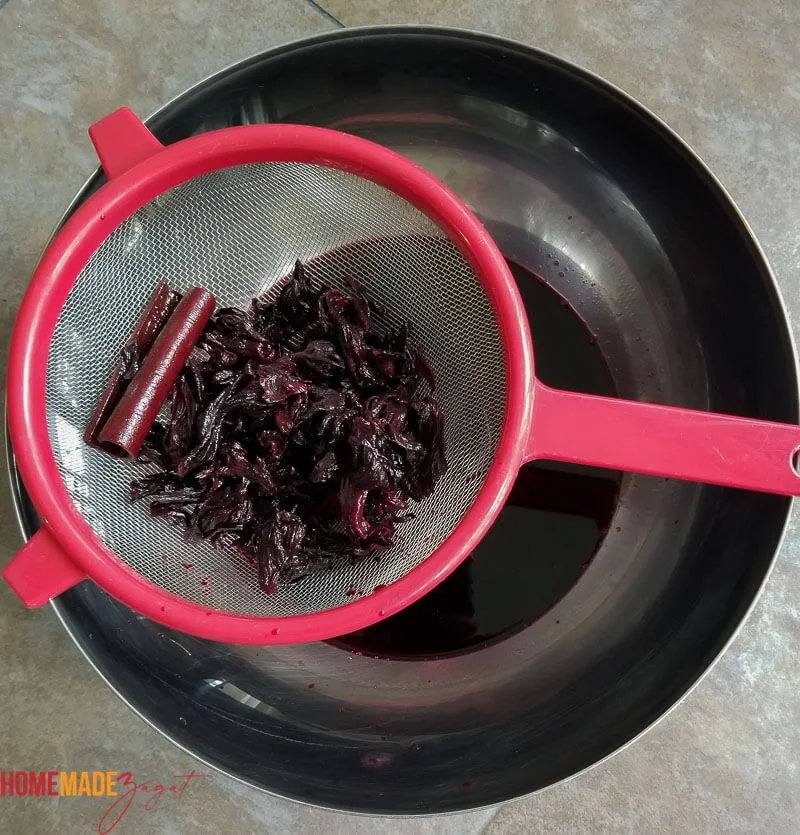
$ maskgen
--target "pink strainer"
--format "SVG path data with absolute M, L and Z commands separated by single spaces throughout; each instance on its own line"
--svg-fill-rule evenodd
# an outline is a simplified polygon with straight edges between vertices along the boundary
M 379 145 L 334 131 L 294 125 L 247 126 L 211 132 L 163 147 L 128 109 L 120 109 L 89 130 L 109 180 L 64 225 L 38 265 L 20 310 L 9 357 L 8 412 L 13 446 L 25 484 L 44 525 L 7 566 L 3 575 L 27 605 L 36 607 L 87 577 L 133 609 L 170 627 L 218 641 L 263 644 L 324 639 L 362 628 L 409 605 L 446 577 L 475 547 L 500 511 L 523 462 L 546 458 L 790 495 L 800 494 L 795 458 L 800 442 L 799 427 L 552 390 L 534 378 L 533 350 L 523 306 L 506 262 L 478 220 L 446 187 L 410 161 Z M 312 281 L 336 285 L 353 274 L 397 321 L 411 321 L 439 382 L 437 392 L 445 419 L 449 471 L 378 563 L 372 559 L 313 575 L 264 595 L 239 552 L 186 543 L 175 528 L 150 518 L 144 505 L 127 503 L 128 484 L 143 467 L 84 446 L 81 437 L 118 354 L 154 287 L 162 280 L 179 290 L 201 285 L 212 292 L 221 306 L 246 306 L 252 297 L 275 293 L 298 257 L 307 263 Z

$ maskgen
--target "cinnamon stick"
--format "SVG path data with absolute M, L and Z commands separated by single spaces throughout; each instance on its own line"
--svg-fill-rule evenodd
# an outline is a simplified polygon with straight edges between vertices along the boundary
M 195 288 L 186 293 L 156 337 L 150 349 L 97 436 L 97 444 L 109 454 L 119 457 L 136 457 L 159 412 L 193 348 L 197 343 L 216 306 L 215 296 L 203 289 Z
M 123 349 L 110 379 L 86 428 L 83 439 L 86 444 L 98 448 L 97 436 L 122 396 L 130 378 L 130 370 L 137 368 L 151 347 L 156 337 L 177 305 L 181 297 L 179 293 L 168 286 L 164 281 L 157 285 Z

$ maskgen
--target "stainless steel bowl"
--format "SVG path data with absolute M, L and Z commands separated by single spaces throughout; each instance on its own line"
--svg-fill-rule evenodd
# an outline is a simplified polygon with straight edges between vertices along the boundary
M 519 492 L 517 507 L 538 490 L 532 518 L 510 509 L 487 544 L 451 585 L 414 617 L 336 643 L 272 648 L 220 645 L 166 632 L 85 583 L 52 603 L 66 628 L 107 682 L 147 721 L 202 760 L 260 789 L 334 808 L 392 814 L 436 813 L 486 806 L 540 789 L 581 771 L 624 746 L 666 712 L 693 686 L 725 647 L 752 605 L 769 571 L 790 506 L 784 498 L 637 476 L 537 472 Z M 385 28 L 337 32 L 261 54 L 205 81 L 160 111 L 149 123 L 165 143 L 215 127 L 268 120 L 337 126 L 387 144 L 419 162 L 446 182 L 478 213 L 518 271 L 533 320 L 538 369 L 546 382 L 594 390 L 614 388 L 623 396 L 789 422 L 797 420 L 797 385 L 791 339 L 770 270 L 753 236 L 720 185 L 678 138 L 634 101 L 601 80 L 545 53 L 482 35 L 427 28 Z M 29 537 L 39 523 L 11 464 L 22 528 Z M 584 321 L 607 365 L 593 363 L 578 346 L 591 341 L 578 320 Z M 477 623 L 478 598 L 489 589 L 492 625 Z M 551 290 L 565 299 L 576 316 L 561 324 Z M 578 546 L 573 539 L 584 519 L 593 526 Z M 82 201 L 100 181 L 96 176 L 76 198 Z

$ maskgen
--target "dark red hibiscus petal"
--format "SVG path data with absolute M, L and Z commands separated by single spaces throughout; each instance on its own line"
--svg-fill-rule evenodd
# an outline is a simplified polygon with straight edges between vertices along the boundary
M 350 277 L 340 287 L 314 287 L 300 262 L 276 300 L 254 299 L 247 310 L 224 308 L 214 314 L 170 395 L 168 418 L 154 426 L 146 441 L 142 457 L 161 469 L 131 483 L 131 499 L 147 502 L 151 514 L 182 527 L 187 537 L 234 545 L 253 567 L 262 590 L 269 593 L 314 571 L 325 570 L 384 550 L 393 544 L 397 525 L 410 518 L 409 503 L 429 496 L 446 469 L 443 415 L 434 395 L 435 376 L 420 347 L 409 343 L 413 325 L 391 326 L 384 313 Z M 120 360 L 126 368 L 139 361 L 132 354 Z

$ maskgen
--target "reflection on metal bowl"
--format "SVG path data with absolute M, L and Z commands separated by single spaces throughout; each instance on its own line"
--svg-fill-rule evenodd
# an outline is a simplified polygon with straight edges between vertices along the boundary
M 590 766 L 632 740 L 680 699 L 717 657 L 748 612 L 770 568 L 790 506 L 785 498 L 637 476 L 538 467 L 524 472 L 498 528 L 462 572 L 423 605 L 418 616 L 431 624 L 422 641 L 402 619 L 331 643 L 266 648 L 219 645 L 168 632 L 129 611 L 87 582 L 53 602 L 68 631 L 112 687 L 155 727 L 203 760 L 255 786 L 284 796 L 345 810 L 401 814 L 445 812 L 493 804 L 545 787 Z M 221 72 L 165 107 L 149 124 L 166 143 L 211 128 L 265 120 L 337 126 L 391 146 L 438 175 L 476 211 L 518 272 L 532 320 L 539 372 L 545 383 L 792 423 L 797 420 L 797 390 L 791 341 L 769 269 L 748 229 L 718 184 L 681 142 L 638 105 L 600 80 L 546 54 L 493 38 L 449 30 L 389 28 L 339 32 L 268 52 Z M 18 508 L 27 536 L 38 523 L 17 480 Z

